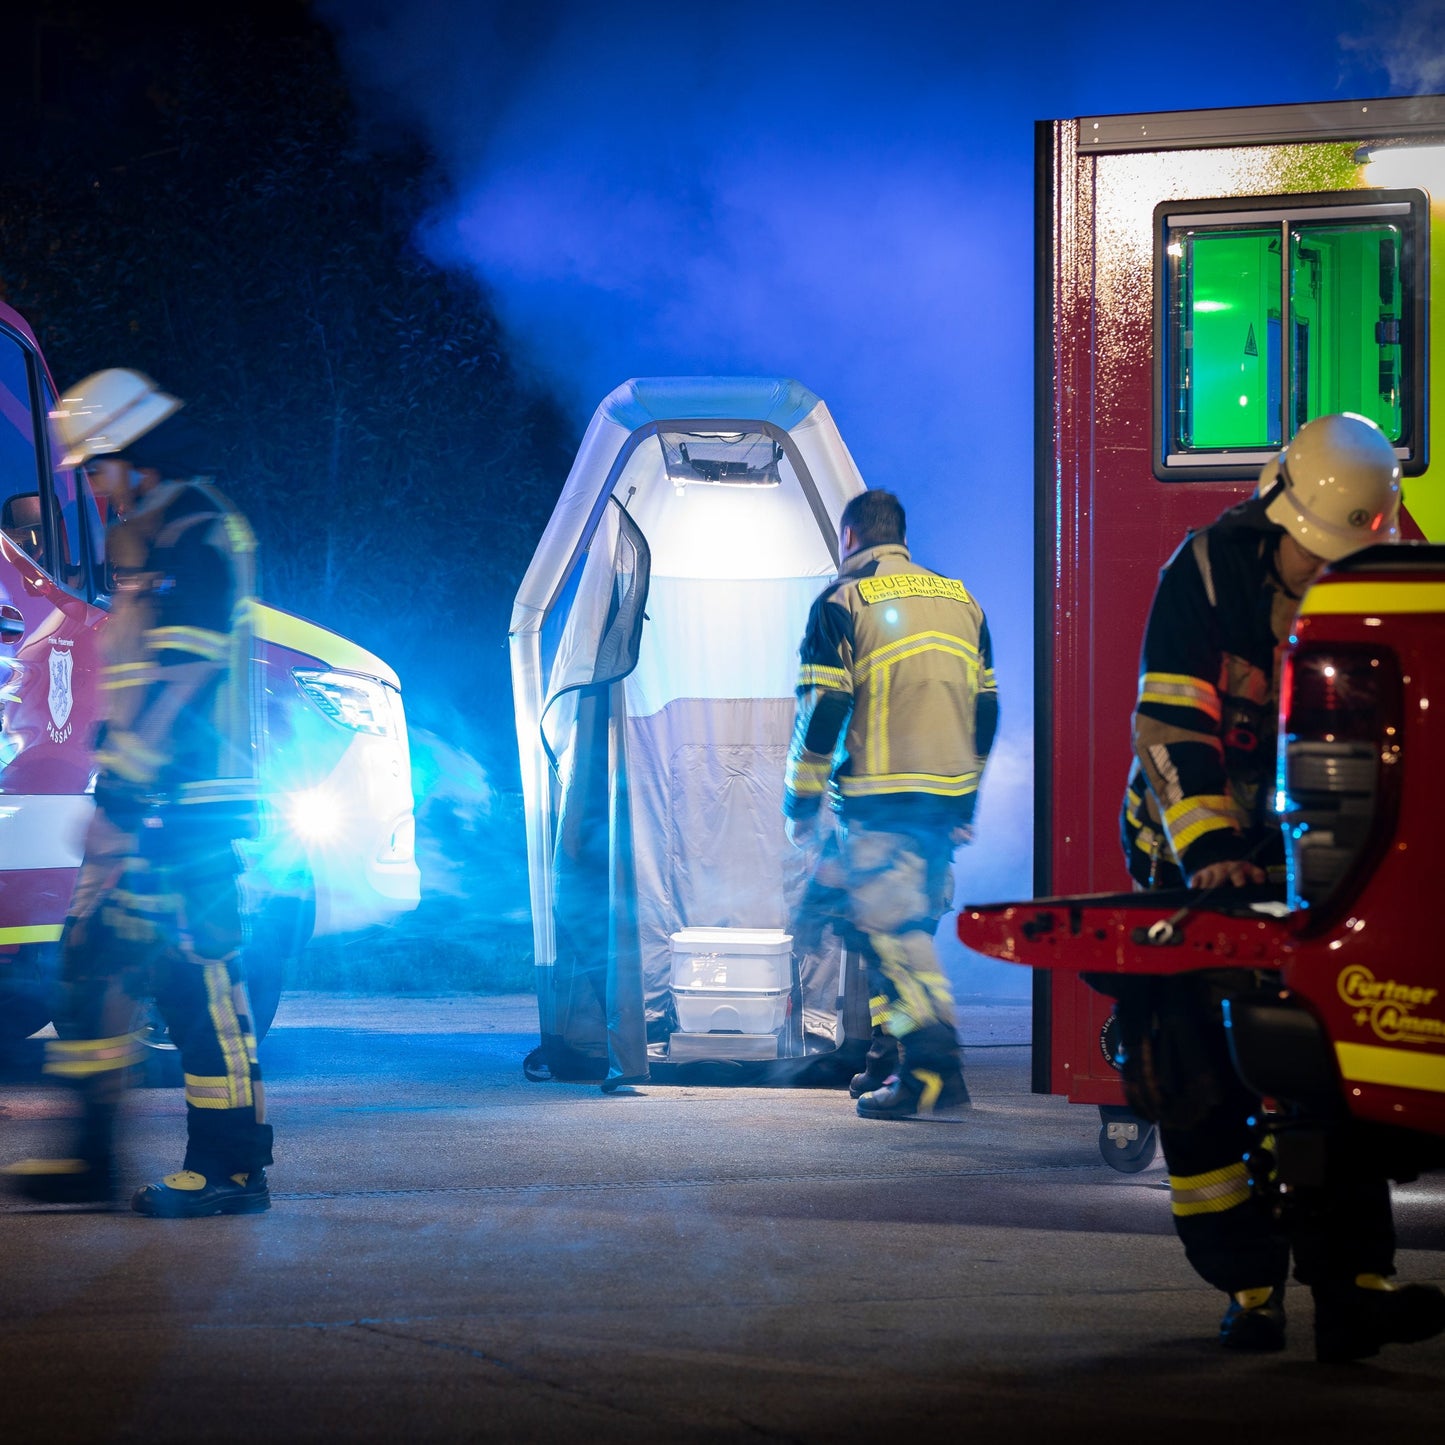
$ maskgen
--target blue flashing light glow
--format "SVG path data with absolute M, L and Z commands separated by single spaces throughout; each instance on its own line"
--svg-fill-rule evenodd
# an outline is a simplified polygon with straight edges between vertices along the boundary
M 897 609 L 891 606 L 886 609 L 884 615 L 885 621 L 890 625 L 896 625 L 899 619 L 899 615 Z
M 309 842 L 322 843 L 336 838 L 340 833 L 342 816 L 335 797 L 326 788 L 314 788 L 292 795 L 287 801 L 285 812 L 290 827 L 297 836 Z

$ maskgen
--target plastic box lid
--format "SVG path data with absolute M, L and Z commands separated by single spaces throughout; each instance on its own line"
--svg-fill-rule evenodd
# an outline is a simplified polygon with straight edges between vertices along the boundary
M 689 927 L 670 934 L 673 952 L 678 953 L 758 954 L 767 955 L 791 952 L 793 936 L 779 929 L 726 928 Z

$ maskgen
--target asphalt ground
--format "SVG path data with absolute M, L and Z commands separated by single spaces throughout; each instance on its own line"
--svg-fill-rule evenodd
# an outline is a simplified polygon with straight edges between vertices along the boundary
M 76 1441 L 850 1441 L 1221 1439 L 1348 1440 L 1438 1429 L 1445 1403 L 1445 1339 L 1390 1350 L 1367 1364 L 1325 1367 L 1313 1363 L 1307 1292 L 1292 1287 L 1290 1347 L 1278 1356 L 1232 1357 L 1212 1341 L 1223 1300 L 1194 1279 L 1172 1234 L 1162 1167 L 1118 1175 L 1099 1161 L 1097 1111 L 1029 1092 L 1027 1006 L 979 1003 L 963 1009 L 966 1067 L 976 1105 L 953 1121 L 860 1121 L 842 1091 L 670 1086 L 606 1096 L 595 1086 L 527 1083 L 520 1064 L 536 1033 L 528 999 L 354 999 L 289 996 L 261 1052 L 277 1139 L 270 1214 L 188 1222 L 0 1203 L 0 1441 Z M 135 1184 L 178 1168 L 183 1124 L 179 1093 L 140 1089 L 127 1100 L 126 1178 Z M 1445 1284 L 1445 1175 L 1396 1191 L 1402 1277 Z M 61 1104 L 53 1092 L 23 1081 L 0 1089 L 0 1162 L 51 1148 Z

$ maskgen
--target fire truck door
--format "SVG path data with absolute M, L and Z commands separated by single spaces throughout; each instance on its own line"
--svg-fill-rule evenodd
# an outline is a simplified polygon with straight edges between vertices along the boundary
M 51 943 L 59 937 L 91 810 L 92 748 L 98 701 L 98 635 L 106 612 L 93 601 L 101 578 L 95 554 L 100 525 L 81 474 L 71 469 L 52 473 L 46 419 L 55 402 L 41 360 L 21 336 L 0 326 L 0 965 L 29 946 Z

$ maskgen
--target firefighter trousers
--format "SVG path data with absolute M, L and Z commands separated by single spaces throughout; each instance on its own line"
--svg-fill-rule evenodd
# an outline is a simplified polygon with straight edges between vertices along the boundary
M 850 923 L 863 942 L 869 975 L 872 1022 L 899 1041 L 906 1063 L 955 1064 L 957 1056 L 955 1013 L 951 987 L 938 959 L 934 937 L 940 918 L 953 902 L 952 845 L 947 829 L 914 827 L 899 823 L 879 824 L 848 819 L 842 836 Z
M 144 999 L 153 996 L 180 1055 L 184 1076 L 188 1142 L 183 1167 L 211 1178 L 251 1172 L 271 1163 L 271 1139 L 241 958 L 242 935 L 235 852 L 228 838 L 188 848 L 185 856 L 157 861 L 138 858 L 136 837 L 96 813 L 62 942 L 61 975 L 56 1011 L 57 1039 L 47 1049 L 46 1073 L 75 1087 L 82 1104 L 76 1155 L 96 1164 L 109 1158 L 113 1117 L 132 1068 L 145 1054 L 138 1030 Z
M 1392 1274 L 1395 1244 L 1387 1168 L 1371 1151 L 1368 1134 L 1344 1122 L 1327 1131 L 1324 1142 L 1325 1173 L 1321 1184 L 1296 1198 L 1282 1218 L 1277 1218 L 1268 1178 L 1254 1177 L 1268 1168 L 1261 1129 L 1262 1101 L 1234 1073 L 1223 1022 L 1200 987 L 1187 996 L 1198 1000 L 1197 1011 L 1186 1019 L 1195 1037 L 1174 1055 L 1198 1062 L 1177 1091 L 1165 1084 L 1166 1116 L 1160 1120 L 1159 1137 L 1169 1175 L 1173 1221 L 1192 1267 L 1207 1282 L 1228 1293 L 1284 1284 L 1293 1254 L 1296 1278 L 1306 1284 L 1351 1281 L 1360 1273 Z M 1206 1101 L 1197 1118 L 1171 1119 L 1166 1111 L 1170 1094 Z M 1162 1027 L 1180 1029 L 1186 1023 L 1165 1013 Z

